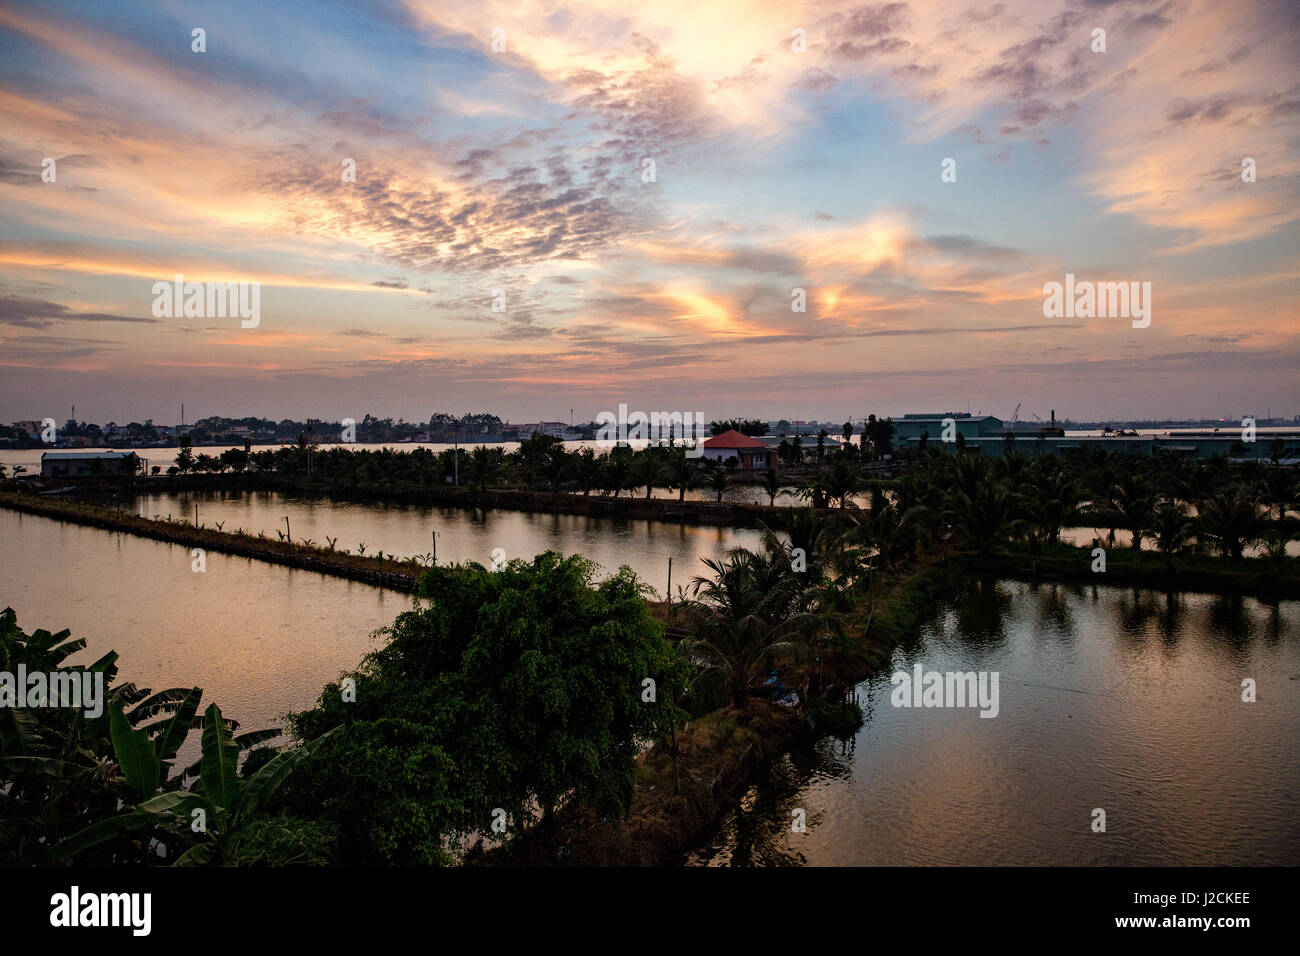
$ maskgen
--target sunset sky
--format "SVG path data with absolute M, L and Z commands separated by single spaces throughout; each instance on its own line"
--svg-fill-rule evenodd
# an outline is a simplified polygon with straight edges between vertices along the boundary
M 513 421 L 588 419 L 623 402 L 636 409 L 828 419 L 951 409 L 1096 418 L 1300 413 L 1300 6 L 1293 2 L 926 0 L 893 3 L 497 0 L 0 3 L 0 419 L 77 417 L 98 422 L 224 415 L 427 418 L 433 411 L 491 410 Z M 192 281 L 260 281 L 259 327 L 219 318 L 153 318 L 153 283 L 179 274 Z M 1126 318 L 1044 318 L 1044 283 L 1077 279 L 1152 283 L 1152 325 L 1136 330 Z M 791 289 L 806 289 L 807 312 L 791 312 Z M 206 30 L 206 53 L 192 52 L 192 29 Z M 956 159 L 956 182 L 941 182 L 943 159 Z M 1242 182 L 1243 158 L 1255 160 L 1257 182 Z M 56 182 L 41 180 L 44 158 L 56 160 Z M 356 160 L 356 182 L 341 181 L 346 158 Z M 491 311 L 496 289 L 506 290 L 506 312 Z M 643 182 L 643 159 L 654 159 L 656 182 Z M 1106 52 L 1093 52 L 1095 28 L 1105 29 Z

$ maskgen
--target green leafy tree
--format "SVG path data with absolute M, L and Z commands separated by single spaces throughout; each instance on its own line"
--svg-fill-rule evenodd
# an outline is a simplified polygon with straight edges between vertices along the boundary
M 434 862 L 440 859 L 444 837 L 487 831 L 495 808 L 505 809 L 516 830 L 565 806 L 587 806 L 618 817 L 630 807 L 638 742 L 659 738 L 681 714 L 672 701 L 685 680 L 681 663 L 644 601 L 650 592 L 628 568 L 596 584 L 594 564 L 583 558 L 546 552 L 529 563 L 517 559 L 495 573 L 474 564 L 433 568 L 420 583 L 419 594 L 429 605 L 401 615 L 386 633 L 387 645 L 367 657 L 355 674 L 356 703 L 342 703 L 339 685 L 326 688 L 314 710 L 290 716 L 290 726 L 304 739 L 343 719 L 351 720 L 345 731 L 318 754 L 287 800 L 290 807 L 306 807 L 323 792 L 328 816 L 339 823 L 354 859 L 363 862 Z M 366 770 L 383 768 L 390 755 L 397 755 L 397 772 L 372 781 Z M 655 681 L 655 701 L 645 700 L 645 680 Z
M 181 474 L 187 474 L 195 468 L 195 460 L 192 448 L 192 440 L 189 434 L 179 436 L 179 451 L 176 457 L 176 467 Z

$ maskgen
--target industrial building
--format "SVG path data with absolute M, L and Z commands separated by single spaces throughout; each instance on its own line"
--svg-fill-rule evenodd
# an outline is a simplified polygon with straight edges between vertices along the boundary
M 41 458 L 41 478 L 82 477 L 102 477 L 132 475 L 137 469 L 138 456 L 130 452 L 45 452 Z
M 1253 441 L 1243 441 L 1243 427 L 1175 429 L 1145 433 L 1126 431 L 1098 435 L 1068 434 L 1055 423 L 1054 412 L 1050 423 L 1006 422 L 994 416 L 955 412 L 908 414 L 893 420 L 895 431 L 894 443 L 901 448 L 915 451 L 923 447 L 953 452 L 960 444 L 966 453 L 998 458 L 1010 451 L 1029 456 L 1055 454 L 1068 449 L 1099 449 L 1153 457 L 1162 452 L 1188 455 L 1201 460 L 1220 455 L 1232 458 L 1249 458 L 1270 461 L 1276 453 L 1275 440 L 1282 439 L 1279 460 L 1294 464 L 1300 457 L 1300 429 L 1265 427 L 1255 428 Z

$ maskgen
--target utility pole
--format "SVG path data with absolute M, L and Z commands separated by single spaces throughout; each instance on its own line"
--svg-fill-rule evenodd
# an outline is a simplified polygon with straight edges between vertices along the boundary
M 432 559 L 431 564 L 436 566 L 437 554 L 437 547 L 436 542 L 438 533 L 435 529 L 432 533 Z
M 668 563 L 668 574 L 667 597 L 670 604 L 672 599 L 671 594 L 671 584 L 672 562 L 672 558 L 670 555 Z
M 291 545 L 291 537 L 289 516 L 285 515 L 284 519 L 286 523 L 286 538 L 287 542 Z
M 459 458 L 458 451 L 458 422 L 453 428 L 454 450 L 454 487 L 458 487 L 458 462 Z

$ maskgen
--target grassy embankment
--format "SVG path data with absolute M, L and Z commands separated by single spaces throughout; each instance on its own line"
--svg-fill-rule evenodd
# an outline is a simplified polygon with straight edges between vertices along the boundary
M 532 832 L 470 861 L 487 865 L 655 865 L 665 861 L 712 824 L 758 768 L 785 749 L 796 736 L 813 731 L 805 715 L 753 698 L 742 711 L 729 706 L 698 717 L 679 733 L 677 765 L 667 747 L 653 747 L 641 756 L 629 819 L 611 824 L 590 812 L 560 813 L 552 830 Z M 952 600 L 961 574 L 960 561 L 943 562 L 936 555 L 924 555 L 913 567 L 879 575 L 869 633 L 835 655 L 822 650 L 825 696 L 833 698 L 889 662 L 893 646 L 916 629 L 942 599 Z M 811 652 L 783 669 L 782 679 L 788 686 L 805 688 L 818 677 Z M 657 617 L 671 623 L 672 614 L 666 603 L 651 605 Z M 859 634 L 868 621 L 866 607 L 848 629 Z
M 670 520 L 702 525 L 750 527 L 772 520 L 772 515 L 802 504 L 783 494 L 774 505 L 692 500 L 679 501 L 674 494 L 657 487 L 658 497 L 627 494 L 616 497 L 604 494 L 494 487 L 478 492 L 466 486 L 458 488 L 405 484 L 352 487 L 308 483 L 297 478 L 272 474 L 239 473 L 235 474 L 167 476 L 136 478 L 128 495 L 126 482 L 67 480 L 67 484 L 76 488 L 75 494 L 89 500 L 181 492 L 276 492 L 286 495 L 321 496 L 340 501 L 389 502 L 430 507 L 452 507 L 468 509 L 496 509 L 634 520 Z M 829 516 L 837 509 L 823 508 L 818 513 Z M 792 472 L 784 477 L 792 484 L 798 475 Z M 736 485 L 752 483 L 752 475 L 747 481 L 737 480 Z
M 1063 544 L 1044 546 L 1036 553 L 1023 544 L 1012 544 L 990 555 L 965 554 L 961 560 L 970 573 L 1033 580 L 1058 580 L 1089 584 L 1130 586 L 1165 591 L 1194 591 L 1242 593 L 1269 599 L 1300 599 L 1300 558 L 1246 558 L 1235 560 L 1218 556 L 1191 554 L 1177 555 L 1171 562 L 1160 552 L 1119 547 L 1105 550 L 1105 572 L 1092 570 L 1093 560 L 1091 547 L 1077 547 Z
M 554 863 L 648 865 L 661 862 L 706 828 L 757 768 L 788 745 L 795 736 L 811 729 L 804 715 L 754 699 L 743 710 L 727 707 L 696 719 L 679 734 L 676 765 L 668 748 L 652 748 L 641 758 L 630 817 L 620 824 L 603 821 L 588 813 L 561 814 L 554 828 L 526 835 L 506 847 L 471 859 L 489 864 Z M 1106 573 L 1093 573 L 1091 549 L 1058 544 L 1034 552 L 1017 544 L 989 556 L 957 551 L 948 562 L 925 552 L 914 565 L 877 575 L 873 615 L 863 607 L 846 630 L 861 637 L 836 653 L 823 652 L 821 679 L 830 698 L 888 663 L 892 649 L 957 590 L 961 576 L 970 574 L 1181 590 L 1236 591 L 1271 597 L 1300 598 L 1300 562 L 1293 559 L 1229 559 L 1195 555 L 1179 556 L 1170 564 L 1162 554 L 1122 548 L 1108 549 Z M 279 563 L 407 590 L 422 572 L 421 566 L 347 554 L 111 511 L 75 501 L 42 499 L 0 492 L 0 506 L 78 523 Z M 812 672 L 811 654 L 788 665 L 782 676 L 787 685 L 807 689 Z M 654 602 L 651 609 L 665 624 L 675 624 L 671 605 Z
M 641 757 L 629 820 L 622 823 L 604 822 L 587 813 L 563 815 L 552 833 L 532 833 L 484 856 L 483 863 L 503 865 L 570 863 L 582 865 L 654 865 L 671 856 L 710 825 L 756 769 L 810 729 L 804 717 L 764 701 L 752 700 L 743 712 L 727 707 L 694 720 L 678 737 L 680 754 L 677 768 L 666 748 L 653 748 Z M 1300 560 L 1230 559 L 1192 555 L 1175 557 L 1171 569 L 1162 554 L 1121 549 L 1108 550 L 1106 573 L 1093 573 L 1091 549 L 1059 544 L 1033 553 L 1019 545 L 989 556 L 959 551 L 946 561 L 924 553 L 915 565 L 879 576 L 870 629 L 847 650 L 835 656 L 822 652 L 827 697 L 832 697 L 888 664 L 894 646 L 911 635 L 935 608 L 951 601 L 963 576 L 976 575 L 1165 589 L 1243 592 L 1266 597 L 1300 598 Z M 787 685 L 806 688 L 813 672 L 809 654 L 782 674 Z M 861 634 L 867 622 L 864 608 L 848 630 Z M 669 605 L 656 604 L 655 615 L 671 623 Z
M 395 559 L 355 555 L 328 548 L 266 538 L 240 531 L 231 532 L 175 520 L 146 518 L 130 512 L 113 510 L 77 500 L 46 498 L 0 491 L 0 506 L 21 512 L 108 530 L 123 532 L 179 545 L 235 555 L 346 578 L 394 590 L 411 591 L 425 567 L 410 561 L 399 562 Z

